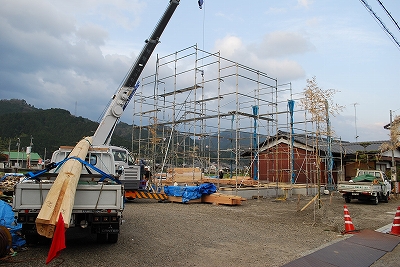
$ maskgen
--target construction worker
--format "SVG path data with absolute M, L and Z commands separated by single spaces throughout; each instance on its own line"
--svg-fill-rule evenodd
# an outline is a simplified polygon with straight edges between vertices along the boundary
M 144 171 L 144 177 L 147 182 L 150 181 L 151 181 L 151 177 L 152 175 L 150 169 L 150 167 L 149 166 L 145 166 Z

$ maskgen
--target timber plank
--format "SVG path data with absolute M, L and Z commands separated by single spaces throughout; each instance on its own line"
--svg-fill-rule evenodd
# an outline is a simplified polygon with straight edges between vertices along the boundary
M 203 195 L 201 198 L 192 200 L 185 202 L 189 204 L 194 203 L 206 203 L 220 205 L 229 205 L 233 206 L 237 205 L 241 205 L 241 202 L 246 200 L 246 199 L 239 196 L 222 194 L 220 193 L 212 193 L 214 194 L 207 195 Z M 183 203 L 182 201 L 182 197 L 168 196 L 168 200 L 172 202 L 179 203 Z
M 61 211 L 66 228 L 68 229 L 74 203 L 76 189 L 82 169 L 82 163 L 75 159 L 70 159 L 64 163 L 58 175 L 48 193 L 36 220 L 37 232 L 41 235 L 51 238 L 53 237 L 55 226 L 58 220 Z M 89 147 L 93 137 L 86 137 L 80 141 L 70 153 L 70 157 L 74 156 L 84 160 L 88 152 Z
M 175 203 L 183 203 L 182 201 L 182 197 L 170 196 L 168 196 L 168 200 Z M 189 204 L 194 203 L 200 203 L 202 202 L 201 199 L 192 199 L 194 200 L 190 200 L 187 202 L 185 202 Z
M 224 205 L 241 205 L 241 202 L 246 200 L 246 199 L 239 196 L 222 194 L 220 193 L 212 193 L 214 194 L 207 195 L 203 195 L 201 199 L 203 203 L 221 204 Z

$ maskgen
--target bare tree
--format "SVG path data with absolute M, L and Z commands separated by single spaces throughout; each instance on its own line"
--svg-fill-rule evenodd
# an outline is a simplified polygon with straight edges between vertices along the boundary
M 325 90 L 319 87 L 316 80 L 316 76 L 313 76 L 312 79 L 307 79 L 307 86 L 303 89 L 304 97 L 300 100 L 300 104 L 311 116 L 311 120 L 316 126 L 316 134 L 319 135 L 323 134 L 326 135 L 332 135 L 332 131 L 328 131 L 325 123 L 328 119 L 330 115 L 334 116 L 340 113 L 345 107 L 333 102 L 333 98 L 335 94 L 340 91 L 333 89 L 329 89 Z
M 399 137 L 400 139 L 400 116 L 396 116 L 391 124 L 390 129 L 390 135 L 389 133 L 390 138 L 389 142 L 387 142 L 383 143 L 380 147 L 381 153 L 385 152 L 389 150 L 394 150 L 400 147 L 400 142 Z
M 389 133 L 390 138 L 389 142 L 384 142 L 380 147 L 380 152 L 381 156 L 384 152 L 391 150 L 392 152 L 392 179 L 398 180 L 397 179 L 397 175 L 396 166 L 394 158 L 394 151 L 398 148 L 400 147 L 400 116 L 396 116 L 392 122 L 391 121 L 390 130 L 390 135 Z
M 300 100 L 300 104 L 311 116 L 311 121 L 315 124 L 316 134 L 315 142 L 316 152 L 316 160 L 317 176 L 318 188 L 320 188 L 321 182 L 321 178 L 320 167 L 321 159 L 319 155 L 319 146 L 318 141 L 321 135 L 325 135 L 328 136 L 328 141 L 332 135 L 332 131 L 330 125 L 329 119 L 329 115 L 335 116 L 337 114 L 342 111 L 344 107 L 334 103 L 333 98 L 334 94 L 339 91 L 334 89 L 330 89 L 324 90 L 318 86 L 315 75 L 312 79 L 307 79 L 307 83 L 306 87 L 303 92 L 305 97 Z M 320 208 L 320 190 L 318 190 L 318 202 Z

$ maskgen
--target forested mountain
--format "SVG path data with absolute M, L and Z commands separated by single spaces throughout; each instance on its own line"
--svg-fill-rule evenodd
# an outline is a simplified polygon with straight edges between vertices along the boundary
M 20 138 L 20 151 L 22 151 L 33 141 L 32 151 L 37 153 L 43 157 L 49 158 L 51 153 L 61 145 L 74 145 L 84 137 L 93 134 L 98 124 L 82 117 L 76 117 L 70 114 L 70 112 L 62 109 L 46 109 L 48 110 L 37 109 L 31 106 L 27 105 L 25 101 L 20 101 L 10 100 L 10 103 L 1 99 L 0 106 L 0 126 L 1 150 L 8 150 L 9 145 L 11 151 L 17 150 L 17 139 Z
M 33 143 L 32 152 L 36 152 L 43 158 L 50 158 L 53 151 L 62 145 L 71 146 L 75 146 L 83 137 L 93 135 L 99 124 L 83 117 L 76 117 L 66 110 L 53 108 L 45 110 L 36 108 L 28 104 L 25 100 L 12 99 L 10 100 L 0 100 L 0 151 L 17 151 L 18 137 L 20 140 L 20 151 L 24 151 L 26 147 Z M 116 128 L 111 141 L 112 145 L 121 146 L 132 149 L 132 126 L 120 121 Z M 143 138 L 147 138 L 147 130 L 143 129 L 142 134 Z
M 83 117 L 76 117 L 66 110 L 53 108 L 45 110 L 36 108 L 30 105 L 24 100 L 10 99 L 12 100 L 0 100 L 0 151 L 17 151 L 17 140 L 20 139 L 20 151 L 25 151 L 23 150 L 33 142 L 32 151 L 37 153 L 43 158 L 50 158 L 53 151 L 64 145 L 73 146 L 84 137 L 93 135 L 99 124 Z M 133 126 L 122 122 L 117 125 L 110 144 L 125 147 L 132 151 L 137 150 L 137 142 L 132 142 L 132 133 L 134 134 L 133 139 L 139 141 L 139 130 L 133 130 Z M 220 133 L 220 155 L 224 158 L 229 158 L 231 149 L 235 149 L 236 142 L 234 139 L 236 135 L 234 131 L 225 131 Z M 216 134 L 203 139 L 203 145 L 211 148 L 210 153 L 216 155 L 210 155 L 216 157 L 218 138 Z M 252 142 L 252 134 L 241 132 L 238 141 L 240 147 L 249 148 Z M 191 135 L 178 134 L 181 136 L 181 140 L 186 139 L 186 144 L 190 147 L 193 142 Z M 147 140 L 148 132 L 146 128 L 141 130 L 141 140 Z M 156 131 L 158 138 L 162 136 L 162 127 Z M 144 150 L 147 144 L 142 144 Z M 161 149 L 155 149 L 161 151 Z
M 19 113 L 32 112 L 40 110 L 30 105 L 24 100 L 14 99 L 10 99 L 12 100 L 0 100 L 0 115 L 12 113 Z

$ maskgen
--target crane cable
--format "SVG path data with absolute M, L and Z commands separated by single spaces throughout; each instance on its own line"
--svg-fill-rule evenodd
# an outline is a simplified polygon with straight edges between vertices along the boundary
M 203 1 L 202 4 L 205 7 L 202 7 L 203 11 L 203 23 L 202 27 L 203 25 L 202 34 L 203 36 L 202 37 L 203 41 L 202 39 L 202 48 L 204 52 L 205 50 L 205 21 L 206 11 L 206 7 L 205 2 L 207 1 Z

